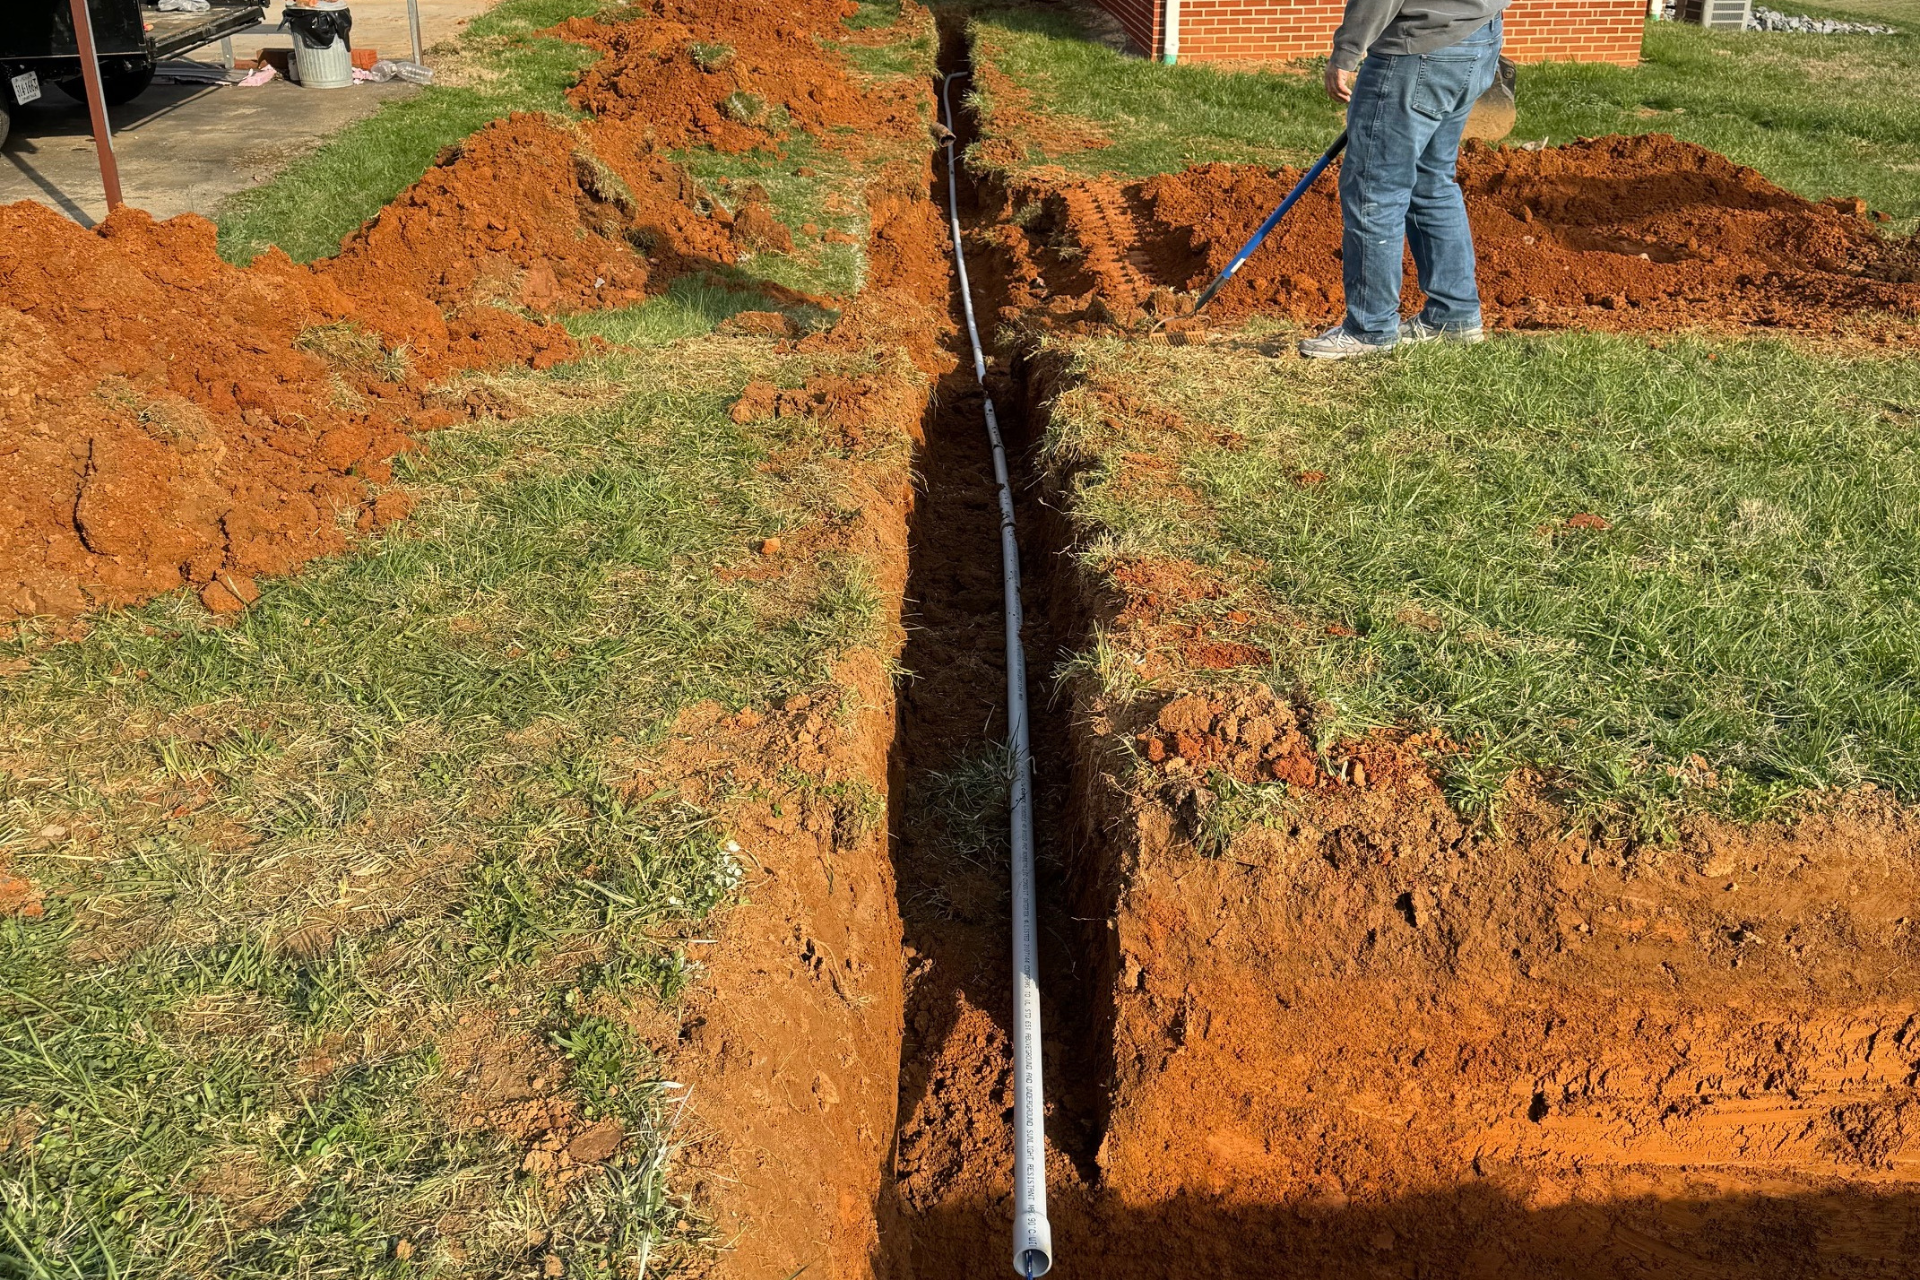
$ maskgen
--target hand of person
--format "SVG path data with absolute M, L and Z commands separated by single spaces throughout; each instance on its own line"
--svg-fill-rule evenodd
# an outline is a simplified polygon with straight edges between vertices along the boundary
M 1337 102 L 1346 103 L 1350 102 L 1355 71 L 1337 69 L 1330 61 L 1325 69 L 1324 82 L 1325 90 L 1329 97 Z

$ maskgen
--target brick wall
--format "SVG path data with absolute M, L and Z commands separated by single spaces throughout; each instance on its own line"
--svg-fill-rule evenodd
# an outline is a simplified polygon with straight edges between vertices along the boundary
M 1647 5 L 1639 0 L 1522 0 L 1515 0 L 1506 17 L 1506 49 L 1508 56 L 1523 62 L 1551 60 L 1635 65 L 1641 56 Z
M 1251 62 L 1280 61 L 1326 53 L 1344 8 L 1343 0 L 1182 0 L 1181 62 Z M 1632 65 L 1639 59 L 1646 8 L 1645 0 L 1516 0 L 1506 13 L 1506 53 L 1519 61 L 1561 60 Z M 1136 47 L 1157 57 L 1162 51 L 1163 0 L 1094 0 L 1119 20 Z
M 1118 20 L 1135 49 L 1140 52 L 1158 57 L 1162 51 L 1161 39 L 1163 27 L 1163 0 L 1095 0 L 1098 4 Z

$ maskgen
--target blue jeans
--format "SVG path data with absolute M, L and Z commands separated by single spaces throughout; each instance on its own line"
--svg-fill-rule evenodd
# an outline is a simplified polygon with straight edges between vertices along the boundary
M 1457 155 L 1469 110 L 1496 78 L 1503 25 L 1498 16 L 1460 43 L 1423 55 L 1369 55 L 1360 65 L 1348 110 L 1349 142 L 1338 178 L 1343 218 L 1343 272 L 1347 309 L 1344 328 L 1362 341 L 1389 345 L 1398 339 L 1404 244 L 1410 245 L 1426 302 L 1421 318 L 1428 324 L 1447 330 L 1469 329 L 1482 323 L 1473 246 L 1463 197 L 1455 179 Z

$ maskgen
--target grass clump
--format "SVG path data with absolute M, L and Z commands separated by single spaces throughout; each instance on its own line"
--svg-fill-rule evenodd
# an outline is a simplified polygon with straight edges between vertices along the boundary
M 867 223 L 859 169 L 844 153 L 803 134 L 788 137 L 783 144 L 784 155 L 776 158 L 762 151 L 732 154 L 706 149 L 684 151 L 674 157 L 734 211 L 741 201 L 731 193 L 754 185 L 766 192 L 774 216 L 787 227 L 795 242 L 792 253 L 760 253 L 735 268 L 734 276 L 741 283 L 761 282 L 797 292 L 837 298 L 852 297 L 864 283 Z
M 1014 776 L 1014 757 L 1010 745 L 997 744 L 964 757 L 945 770 L 930 775 L 925 784 L 926 793 L 919 810 L 939 825 L 943 835 L 942 846 L 955 856 L 985 867 L 998 866 L 1009 846 L 1009 789 Z
M 725 44 L 710 42 L 692 42 L 687 46 L 689 54 L 696 66 L 709 73 L 721 70 L 731 62 L 735 52 Z
M 390 349 L 379 335 L 349 320 L 310 327 L 297 337 L 294 346 L 320 358 L 333 368 L 392 382 L 402 382 L 410 375 L 406 344 Z
M 1253 827 L 1277 828 L 1286 824 L 1295 808 L 1289 785 L 1283 782 L 1243 782 L 1227 774 L 1216 771 L 1209 774 L 1206 787 L 1195 791 L 1195 799 L 1203 802 L 1194 834 L 1195 847 L 1203 856 L 1220 857 L 1227 853 L 1235 837 Z
M 722 101 L 721 110 L 724 115 L 738 123 L 764 128 L 770 131 L 784 130 L 789 121 L 784 108 L 770 103 L 759 95 L 746 91 L 735 91 Z
M 902 8 L 900 0 L 854 0 L 854 11 L 846 20 L 846 26 L 853 31 L 895 26 L 902 18 Z
M 1614 337 L 1563 335 L 1405 352 L 1358 369 L 1273 364 L 1252 353 L 1089 344 L 1078 359 L 1088 389 L 1118 388 L 1207 424 L 1214 440 L 1172 446 L 1157 428 L 1112 426 L 1113 410 L 1076 390 L 1063 398 L 1050 441 L 1057 459 L 1096 457 L 1070 498 L 1097 565 L 1140 554 L 1190 559 L 1267 598 L 1258 640 L 1275 655 L 1272 687 L 1301 690 L 1314 707 L 1323 748 L 1381 725 L 1438 726 L 1465 749 L 1447 762 L 1454 795 L 1467 809 L 1486 810 L 1517 770 L 1541 773 L 1581 812 L 1656 837 L 1690 808 L 1754 819 L 1807 792 L 1875 783 L 1906 799 L 1920 795 L 1920 433 L 1920 368 L 1907 361 L 1841 361 L 1771 342 L 1651 344 Z M 1124 456 L 1137 449 L 1176 453 L 1181 491 L 1139 487 Z

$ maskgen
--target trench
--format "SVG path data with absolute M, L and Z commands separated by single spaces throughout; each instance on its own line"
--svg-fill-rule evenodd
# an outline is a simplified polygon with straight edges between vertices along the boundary
M 1712 958 L 1669 948 L 1656 966 L 1585 952 L 1545 921 L 1566 910 L 1623 915 L 1648 886 L 1561 856 L 1553 833 L 1481 840 L 1444 810 L 1409 842 L 1400 827 L 1427 812 L 1402 796 L 1389 812 L 1327 806 L 1328 832 L 1302 837 L 1299 877 L 1185 859 L 1155 905 L 1169 938 L 1154 963 L 1165 989 L 1116 985 L 1122 947 L 1141 943 L 1143 906 L 1117 910 L 1117 880 L 1159 856 L 1143 830 L 1102 831 L 1099 820 L 1121 818 L 1094 790 L 1103 745 L 1052 678 L 1061 655 L 1082 647 L 1085 599 L 1062 515 L 1048 505 L 1034 457 L 1044 379 L 1000 359 L 987 376 L 1009 452 L 1021 553 L 1033 755 L 1049 1198 L 1056 1276 L 1642 1275 L 1752 1275 L 1708 1261 L 1778 1219 L 1795 1219 L 1804 1244 L 1775 1241 L 1744 1257 L 1755 1266 L 1798 1259 L 1805 1274 L 1829 1274 L 1819 1250 L 1906 1267 L 1912 1196 L 1816 1177 L 1851 1176 L 1802 1131 L 1792 1187 L 1734 1172 L 1750 1134 L 1779 1134 L 1728 1099 L 1736 1142 L 1695 1135 L 1675 1172 L 1648 1172 L 1629 1154 L 1561 1135 L 1542 1086 L 1592 1059 L 1631 1074 L 1655 1062 L 1680 1071 L 1677 1032 L 1624 1041 L 1611 1022 L 1614 1000 L 1642 1019 L 1718 1028 L 1727 987 Z M 903 932 L 906 992 L 891 1180 L 882 1201 L 876 1274 L 895 1280 L 951 1280 L 1008 1274 L 1013 1210 L 1010 917 L 1004 776 L 993 764 L 1007 733 L 998 509 L 991 460 L 951 262 L 947 267 L 955 362 L 927 409 L 910 540 L 889 830 Z M 1198 266 L 1131 252 L 1145 234 L 1218 216 L 1224 202 L 1188 203 L 1184 177 L 1158 183 L 1153 208 L 1101 183 L 1045 203 L 1042 221 L 1016 234 L 1001 221 L 1016 193 L 977 189 L 963 166 L 956 194 L 983 337 L 991 335 L 1011 277 L 1033 297 L 1093 294 L 1123 327 L 1153 286 L 1187 287 Z M 1633 257 L 1651 300 L 1640 309 L 1510 287 L 1548 318 L 1610 329 L 1662 322 L 1658 302 L 1679 288 L 1651 254 Z M 1323 189 L 1318 221 L 1259 260 L 1251 278 L 1291 296 L 1300 259 L 1330 260 L 1338 212 Z M 1664 1093 L 1599 1090 L 1576 1118 L 1658 1134 L 1671 1112 Z M 1514 237 L 1529 249 L 1542 220 L 1535 189 L 1493 170 L 1539 164 L 1525 155 L 1476 160 L 1516 204 Z M 1604 141 L 1572 149 L 1573 163 L 1605 158 L 1665 166 L 1668 142 Z M 1415 881 L 1463 887 L 1446 933 L 1408 906 Z M 1237 224 L 1212 239 L 1234 245 L 1287 184 L 1254 173 Z M 1748 994 L 1797 1037 L 1808 1015 L 1761 981 Z M 964 36 L 950 17 L 941 22 L 940 71 L 967 70 Z M 1665 899 L 1705 920 L 1713 910 L 1678 871 Z M 1412 1099 L 1396 1128 L 1362 1126 L 1383 1095 Z M 1766 1094 L 1774 1083 L 1729 1060 L 1732 1094 Z M 1831 211 L 1799 203 L 1763 215 L 1831 223 Z M 1685 1001 L 1666 990 L 1675 966 L 1697 966 Z M 1821 1017 L 1851 1026 L 1861 1008 L 1838 996 Z M 1460 1157 L 1492 1136 L 1509 1146 L 1499 1161 Z M 1046 250 L 1060 233 L 1088 249 L 1067 260 Z M 936 163 L 930 197 L 946 209 L 946 165 Z M 956 125 L 962 149 L 975 132 L 964 109 Z M 1751 322 L 1742 302 L 1727 308 L 1728 323 Z M 1711 1191 L 1695 1174 L 1725 1165 Z M 1401 841 L 1392 859 L 1365 841 Z M 1809 1036 L 1808 1062 L 1833 1057 Z M 1510 214 L 1479 208 L 1496 232 Z M 1511 246 L 1495 262 L 1534 263 Z M 1896 285 L 1854 282 L 1876 298 Z M 1191 1040 L 1188 1009 L 1204 1011 Z
M 891 1203 L 882 1217 L 883 1274 L 924 1279 L 1005 1273 L 1011 1220 L 1011 983 L 1005 747 L 1007 732 L 1000 525 L 993 465 L 961 312 L 958 280 L 948 262 L 955 370 L 940 379 L 926 414 L 909 551 L 898 727 L 891 764 L 890 834 L 903 929 L 907 982 Z M 1076 637 L 1059 575 L 1062 532 L 1039 498 L 1032 462 L 1033 430 L 1018 373 L 990 353 L 988 380 L 1008 453 L 1020 543 L 1034 779 L 1036 867 L 1050 1183 L 1059 1181 L 1061 1159 L 1077 1174 L 1090 1173 L 1099 1138 L 1102 1073 L 1086 1070 L 1087 1054 L 1105 1029 L 1086 952 L 1088 921 L 1077 920 L 1069 847 L 1073 829 L 1068 708 L 1053 693 L 1052 669 Z M 973 235 L 990 223 L 990 212 L 961 165 L 958 206 L 973 265 Z M 942 20 L 941 72 L 966 71 L 965 41 L 957 22 Z M 974 302 L 986 337 L 999 303 L 998 281 L 976 274 Z M 957 81 L 954 98 L 961 149 L 973 138 Z M 945 164 L 936 164 L 932 197 L 944 212 L 948 196 Z

